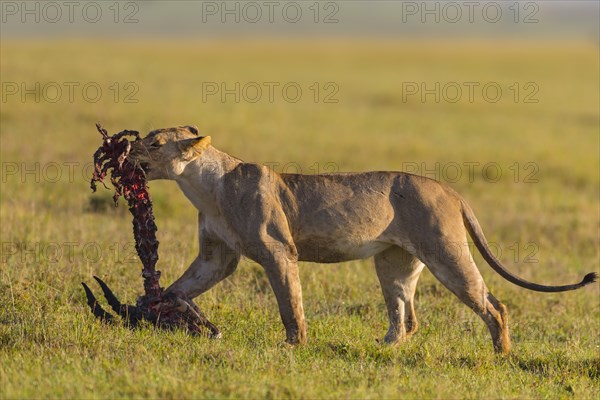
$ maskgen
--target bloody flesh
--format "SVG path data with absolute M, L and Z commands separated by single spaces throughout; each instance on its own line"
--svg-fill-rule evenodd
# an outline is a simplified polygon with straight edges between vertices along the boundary
M 166 293 L 160 286 L 159 282 L 161 274 L 156 269 L 159 242 L 156 237 L 157 228 L 152 210 L 152 202 L 146 183 L 145 174 L 141 166 L 129 162 L 128 157 L 131 150 L 131 143 L 126 137 L 134 138 L 134 143 L 140 140 L 139 132 L 126 130 L 111 136 L 98 123 L 96 127 L 103 137 L 103 145 L 94 153 L 94 173 L 91 180 L 91 188 L 95 193 L 98 181 L 105 186 L 104 180 L 109 173 L 111 182 L 115 190 L 113 201 L 118 204 L 119 197 L 123 196 L 128 203 L 133 219 L 133 230 L 137 253 L 143 265 L 142 275 L 144 280 L 144 295 L 138 298 L 135 306 L 121 304 L 108 287 L 101 279 L 95 277 L 102 289 L 109 304 L 115 312 L 125 319 L 128 325 L 135 326 L 143 319 L 163 328 L 185 327 L 192 333 L 207 334 L 214 337 L 220 335 L 219 329 L 207 320 L 199 309 L 191 300 L 172 293 Z M 94 315 L 103 320 L 112 321 L 113 317 L 99 305 L 88 286 L 83 283 L 89 305 Z
M 97 128 L 103 137 L 103 144 L 94 155 L 94 172 L 91 182 L 91 188 L 95 193 L 97 181 L 103 183 L 109 169 L 111 173 L 111 181 L 116 190 L 113 199 L 117 206 L 120 195 L 124 197 L 129 206 L 129 210 L 133 216 L 133 230 L 135 241 L 136 251 L 143 265 L 144 290 L 146 295 L 160 297 L 162 293 L 159 283 L 160 271 L 156 271 L 155 267 L 158 260 L 158 247 L 159 243 L 156 237 L 157 228 L 152 209 L 152 204 L 146 183 L 144 171 L 139 167 L 127 161 L 127 157 L 131 149 L 131 143 L 124 137 L 129 136 L 134 137 L 136 141 L 140 140 L 138 132 L 125 130 L 111 137 L 108 134 L 106 130 L 97 124 Z

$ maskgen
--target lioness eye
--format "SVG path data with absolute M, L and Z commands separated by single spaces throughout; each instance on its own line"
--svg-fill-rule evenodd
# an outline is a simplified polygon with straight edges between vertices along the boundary
M 152 147 L 160 147 L 160 143 L 157 141 L 156 141 L 152 143 L 151 146 Z

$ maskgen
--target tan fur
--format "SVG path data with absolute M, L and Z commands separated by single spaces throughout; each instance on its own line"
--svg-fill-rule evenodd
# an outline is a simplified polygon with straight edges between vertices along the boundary
M 415 332 L 418 325 L 414 310 L 414 293 L 419 276 L 425 264 L 436 278 L 484 320 L 491 334 L 496 352 L 507 353 L 510 348 L 506 308 L 488 290 L 474 262 L 467 243 L 467 227 L 483 250 L 487 245 L 473 214 L 462 198 L 451 189 L 433 180 L 400 172 L 373 172 L 350 174 L 312 175 L 278 174 L 264 166 L 243 162 L 210 146 L 210 137 L 198 137 L 196 128 L 185 126 L 150 132 L 144 140 L 134 145 L 131 157 L 146 169 L 148 179 L 173 179 L 198 210 L 200 253 L 187 270 L 168 290 L 193 298 L 203 293 L 235 271 L 240 255 L 250 258 L 264 267 L 275 294 L 289 343 L 305 343 L 306 329 L 297 261 L 332 263 L 374 256 L 377 275 L 382 287 L 390 322 L 384 342 L 399 343 Z M 514 277 L 522 287 L 528 283 Z

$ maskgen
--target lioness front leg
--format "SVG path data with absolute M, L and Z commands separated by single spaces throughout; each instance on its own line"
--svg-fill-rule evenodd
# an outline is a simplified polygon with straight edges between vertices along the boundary
M 191 299 L 195 298 L 208 290 L 218 283 L 226 278 L 235 271 L 239 262 L 240 255 L 223 242 L 215 239 L 202 238 L 200 253 L 180 278 L 177 279 L 167 290 L 167 292 L 173 292 L 177 294 L 181 294 Z
M 261 264 L 265 270 L 277 300 L 280 313 L 286 332 L 286 341 L 290 344 L 306 344 L 306 325 L 302 301 L 302 290 L 299 277 L 298 262 L 298 255 L 294 245 L 277 242 L 265 241 L 256 246 L 251 252 L 250 257 Z

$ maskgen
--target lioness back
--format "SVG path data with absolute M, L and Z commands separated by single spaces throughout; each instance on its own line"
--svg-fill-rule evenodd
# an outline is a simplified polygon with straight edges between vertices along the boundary
M 434 180 L 399 172 L 366 172 L 359 173 L 311 175 L 289 174 L 281 174 L 281 198 L 301 259 L 309 261 L 334 262 L 369 257 L 404 239 L 388 233 L 397 232 L 400 225 L 411 225 L 414 213 L 423 214 L 431 211 L 430 207 L 425 207 L 433 201 L 423 201 L 423 197 L 434 198 L 443 197 L 447 198 L 448 194 L 444 187 Z M 319 255 L 312 254 L 316 248 Z

